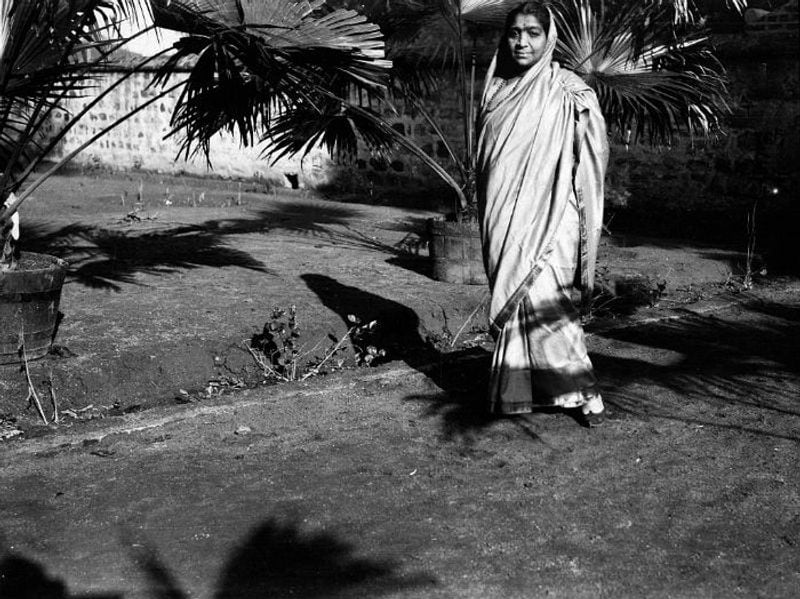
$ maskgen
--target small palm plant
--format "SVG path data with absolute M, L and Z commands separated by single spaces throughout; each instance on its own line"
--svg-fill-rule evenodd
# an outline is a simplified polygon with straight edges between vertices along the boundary
M 64 99 L 81 95 L 91 83 L 91 69 L 106 60 L 110 52 L 120 44 L 119 23 L 129 17 L 139 23 L 149 10 L 145 0 L 0 0 L 0 251 L 0 270 L 8 269 L 13 265 L 14 253 L 10 248 L 12 215 L 37 184 L 31 186 L 17 198 L 15 194 L 81 115 L 71 120 L 60 134 L 48 141 L 43 140 L 40 132 Z
M 313 114 L 338 112 L 332 123 L 338 124 L 359 116 L 359 103 L 351 101 L 353 92 L 374 96 L 382 94 L 384 74 L 390 64 L 383 59 L 383 44 L 379 28 L 351 10 L 326 10 L 323 0 L 67 0 L 0 0 L 0 250 L 0 270 L 12 268 L 15 254 L 12 248 L 14 213 L 36 188 L 72 157 L 102 135 L 148 105 L 182 87 L 174 117 L 175 129 L 185 135 L 184 152 L 207 150 L 212 135 L 226 129 L 238 133 L 246 144 L 283 111 L 296 110 Z M 155 25 L 184 33 L 155 79 L 160 88 L 149 100 L 115 121 L 30 183 L 36 167 L 94 105 L 132 73 L 123 76 L 91 101 L 84 110 L 69 117 L 55 137 L 43 143 L 39 132 L 66 98 L 85 95 L 93 83 L 94 72 L 115 50 L 148 29 L 143 28 L 129 37 L 120 37 L 120 24 L 128 16 L 141 23 L 152 11 Z M 195 62 L 187 78 L 172 82 L 174 67 L 184 58 L 192 58 Z M 141 68 L 156 57 L 149 57 L 136 66 Z

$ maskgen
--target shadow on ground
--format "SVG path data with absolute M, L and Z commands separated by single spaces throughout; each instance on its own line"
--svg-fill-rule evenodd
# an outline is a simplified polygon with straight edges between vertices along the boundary
M 755 424 L 762 423 L 766 412 L 792 419 L 800 418 L 800 355 L 797 351 L 800 328 L 800 306 L 758 302 L 743 305 L 744 315 L 740 322 L 709 315 L 686 314 L 683 318 L 652 325 L 611 330 L 602 334 L 605 338 L 640 346 L 639 356 L 633 357 L 594 353 L 592 358 L 602 378 L 607 401 L 621 412 L 642 417 L 656 416 L 692 424 L 712 426 L 800 441 L 800 435 L 782 432 L 736 421 L 743 410 L 755 415 Z M 647 359 L 652 353 L 648 350 L 672 352 L 673 359 L 666 363 Z M 680 404 L 667 401 L 671 397 L 680 397 Z
M 737 411 L 771 412 L 800 419 L 800 355 L 797 351 L 797 340 L 800 336 L 800 306 L 752 302 L 743 306 L 745 318 L 725 320 L 712 315 L 701 316 L 687 311 L 681 318 L 651 325 L 622 328 L 602 333 L 602 337 L 627 344 L 627 351 L 592 352 L 592 356 L 608 405 L 621 414 L 641 418 L 656 416 L 692 424 L 699 424 L 797 440 L 800 436 L 742 423 Z M 336 312 L 346 324 L 348 314 L 358 313 L 365 319 L 376 319 L 380 324 L 378 346 L 388 349 L 390 359 L 401 359 L 411 367 L 425 374 L 440 390 L 432 393 L 408 397 L 408 400 L 428 402 L 427 416 L 442 418 L 443 434 L 449 437 L 468 438 L 499 420 L 486 413 L 485 399 L 492 354 L 483 349 L 473 348 L 450 352 L 441 352 L 421 328 L 417 313 L 402 304 L 340 283 L 328 276 L 305 273 L 302 278 L 328 308 Z M 522 430 L 535 438 L 525 418 L 514 418 Z
M 230 555 L 219 574 L 214 595 L 214 599 L 261 599 L 265 597 L 293 597 L 307 599 L 362 596 L 379 597 L 400 590 L 435 585 L 437 580 L 428 574 L 418 573 L 400 576 L 397 565 L 388 561 L 357 557 L 357 548 L 329 533 L 311 533 L 303 531 L 296 522 L 269 519 L 256 527 Z M 74 595 L 69 593 L 64 582 L 48 574 L 43 566 L 30 559 L 14 553 L 7 553 L 0 562 L 0 597 L 19 599 L 123 599 L 127 593 L 88 594 Z M 186 599 L 191 595 L 183 589 L 178 578 L 155 548 L 138 532 L 136 537 L 127 531 L 122 534 L 121 541 L 146 581 L 146 596 L 156 599 Z
M 327 533 L 304 534 L 295 523 L 282 523 L 274 519 L 260 524 L 238 548 L 225 566 L 214 599 L 255 599 L 270 596 L 282 597 L 289 596 L 309 599 L 347 596 L 379 597 L 399 590 L 435 584 L 435 578 L 422 574 L 401 577 L 396 574 L 397 566 L 387 561 L 360 558 L 355 555 L 355 547 Z
M 246 252 L 230 247 L 228 237 L 249 234 L 264 234 L 275 231 L 299 235 L 312 242 L 390 253 L 390 262 L 401 267 L 425 273 L 425 262 L 417 257 L 418 247 L 406 239 L 395 245 L 386 244 L 350 225 L 359 216 L 359 210 L 336 205 L 324 206 L 295 202 L 284 203 L 268 208 L 249 212 L 244 216 L 209 220 L 196 224 L 160 223 L 157 216 L 142 216 L 132 213 L 107 226 L 75 224 L 54 228 L 40 222 L 28 222 L 23 233 L 23 250 L 51 254 L 70 262 L 70 279 L 91 287 L 119 290 L 119 283 L 136 284 L 136 273 L 169 274 L 181 269 L 190 269 L 202 266 L 221 267 L 233 266 L 272 274 L 263 263 Z M 412 219 L 394 225 L 416 239 L 416 231 L 421 229 L 420 219 Z
M 139 231 L 124 231 L 76 224 L 53 230 L 40 225 L 29 224 L 25 232 L 24 250 L 52 254 L 70 263 L 69 279 L 93 288 L 103 288 L 120 291 L 120 284 L 136 284 L 136 275 L 140 273 L 162 275 L 204 266 L 221 267 L 233 266 L 267 273 L 271 273 L 263 264 L 247 253 L 227 246 L 222 234 L 192 225 L 147 232 Z
M 347 325 L 349 314 L 357 314 L 363 321 L 378 320 L 378 325 L 373 344 L 387 351 L 386 360 L 401 360 L 430 379 L 440 391 L 429 394 L 406 397 L 410 401 L 421 401 L 427 403 L 426 415 L 442 418 L 443 433 L 448 438 L 463 438 L 492 425 L 499 419 L 487 412 L 485 405 L 486 390 L 492 353 L 478 347 L 442 352 L 429 332 L 424 330 L 416 313 L 407 306 L 354 287 L 345 285 L 328 276 L 308 273 L 300 276 L 307 285 L 320 299 L 325 306 L 339 315 Z
M 82 595 L 74 595 L 68 593 L 64 582 L 48 575 L 44 568 L 39 564 L 18 554 L 6 554 L 0 561 L 0 597 L 19 599 L 123 599 L 123 595 L 117 593 Z M 155 598 L 167 596 L 154 596 Z

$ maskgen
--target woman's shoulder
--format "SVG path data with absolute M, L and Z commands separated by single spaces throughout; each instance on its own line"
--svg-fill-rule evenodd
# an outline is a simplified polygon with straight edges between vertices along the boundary
M 559 66 L 557 73 L 557 79 L 560 85 L 568 92 L 575 94 L 589 92 L 594 93 L 590 86 L 575 72 Z
M 572 97 L 576 104 L 582 107 L 586 107 L 593 108 L 597 103 L 597 98 L 594 91 L 584 80 L 581 76 L 571 70 L 560 67 L 557 73 L 557 79 L 562 88 L 568 95 Z

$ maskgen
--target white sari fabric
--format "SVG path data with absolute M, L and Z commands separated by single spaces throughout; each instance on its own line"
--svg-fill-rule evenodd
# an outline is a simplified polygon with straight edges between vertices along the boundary
M 490 404 L 493 412 L 505 414 L 529 412 L 535 404 L 577 408 L 598 395 L 592 366 L 587 354 L 578 311 L 573 304 L 572 291 L 577 285 L 586 303 L 591 297 L 602 220 L 603 184 L 608 154 L 605 123 L 594 92 L 576 75 L 551 62 L 556 40 L 555 23 L 551 23 L 544 57 L 519 77 L 506 79 L 496 76 L 498 56 L 491 63 L 481 105 L 478 145 L 478 196 L 485 265 L 491 288 L 490 329 L 496 341 L 490 386 Z

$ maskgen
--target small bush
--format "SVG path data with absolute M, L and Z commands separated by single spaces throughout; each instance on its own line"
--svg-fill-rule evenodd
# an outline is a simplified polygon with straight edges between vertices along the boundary
M 340 338 L 330 334 L 307 349 L 307 344 L 301 343 L 301 332 L 295 306 L 291 306 L 288 311 L 279 307 L 274 307 L 260 334 L 255 334 L 246 347 L 266 378 L 285 382 L 305 380 L 313 376 L 334 372 L 344 367 L 350 353 L 356 366 L 370 366 L 386 355 L 385 350 L 379 348 L 372 342 L 378 321 L 364 323 L 355 315 L 347 315 L 350 326 L 345 334 Z M 326 340 L 328 344 L 327 349 L 321 350 Z

